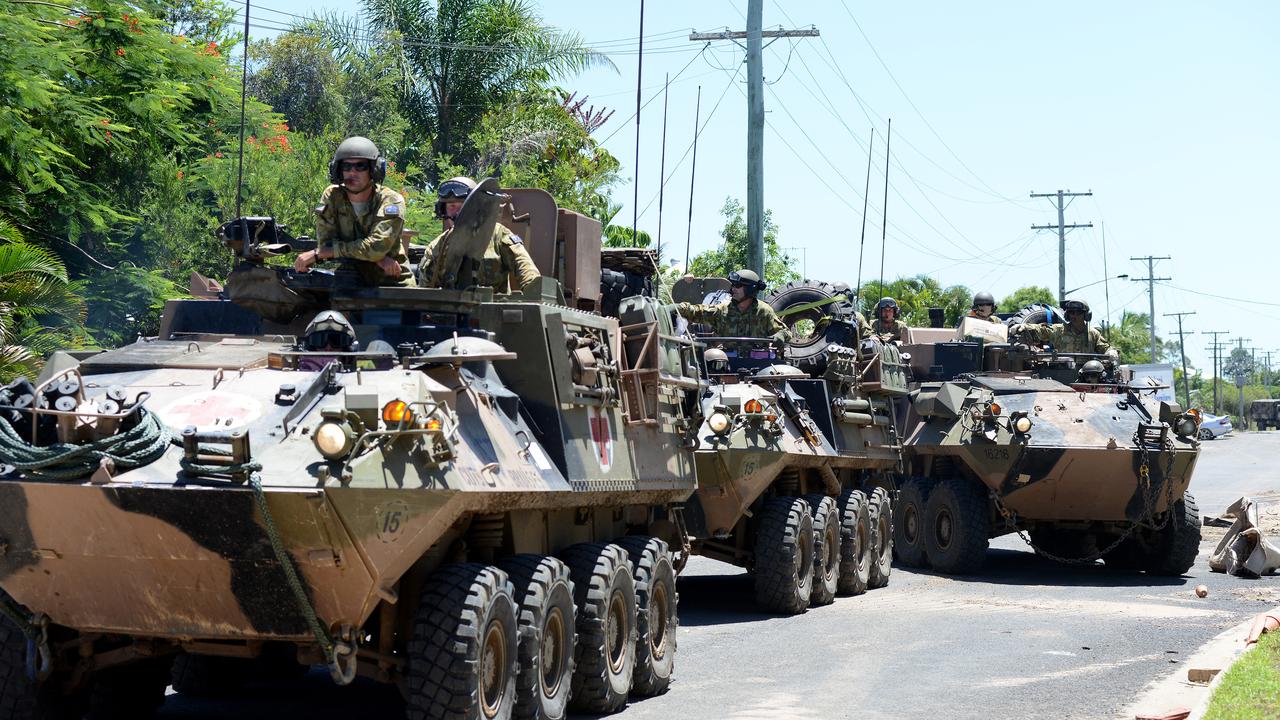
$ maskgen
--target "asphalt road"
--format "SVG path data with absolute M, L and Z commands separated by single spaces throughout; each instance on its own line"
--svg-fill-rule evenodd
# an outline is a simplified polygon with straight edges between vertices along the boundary
M 628 720 L 683 718 L 1118 718 L 1143 688 L 1173 672 L 1186 671 L 1181 662 L 1214 635 L 1280 602 L 1280 583 L 1276 579 L 1246 580 L 1208 572 L 1207 557 L 1218 537 L 1207 528 L 1200 559 L 1190 575 L 1175 579 L 1120 575 L 1099 565 L 1081 568 L 1063 567 L 1036 557 L 1015 535 L 994 541 L 983 573 L 963 580 L 895 567 L 890 586 L 791 618 L 767 616 L 754 610 L 749 578 L 731 566 L 695 558 L 679 581 L 681 625 L 676 681 L 667 695 L 631 703 L 618 717 Z M 350 688 L 334 688 L 318 671 L 293 684 L 252 687 L 235 699 L 214 703 L 171 696 L 160 714 L 162 718 L 263 720 L 304 716 L 314 719 L 402 717 L 395 691 L 361 682 Z M 1205 515 L 1216 515 L 1243 493 L 1259 497 L 1274 520 L 1280 511 L 1280 479 L 1269 470 L 1280 449 L 1280 432 L 1236 434 L 1206 443 L 1191 487 Z M 1201 582 L 1209 587 L 1209 597 L 1198 600 L 1191 590 Z

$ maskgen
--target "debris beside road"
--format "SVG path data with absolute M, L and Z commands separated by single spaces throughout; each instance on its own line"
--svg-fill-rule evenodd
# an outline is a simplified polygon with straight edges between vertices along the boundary
M 1228 507 L 1224 517 L 1234 517 L 1234 521 L 1219 541 L 1209 560 L 1210 569 L 1215 572 L 1223 572 L 1242 577 L 1258 577 L 1280 571 L 1280 548 L 1264 536 L 1263 522 L 1253 498 L 1243 496 Z

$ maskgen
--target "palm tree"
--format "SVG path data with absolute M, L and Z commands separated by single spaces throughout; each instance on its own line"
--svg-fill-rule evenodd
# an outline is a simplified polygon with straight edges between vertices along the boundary
M 0 215 L 0 383 L 20 374 L 31 374 L 38 370 L 43 355 L 63 343 L 65 330 L 78 331 L 85 315 L 85 303 L 75 295 L 73 287 L 68 281 L 65 267 L 56 256 L 47 250 L 27 243 L 12 223 Z
M 370 27 L 356 37 L 375 37 L 360 51 L 390 52 L 402 76 L 402 107 L 418 137 L 431 137 L 431 154 L 460 166 L 471 166 L 473 150 L 467 137 L 486 111 L 518 96 L 521 92 L 544 87 L 554 80 L 593 67 L 615 67 L 606 56 L 587 47 L 579 35 L 544 25 L 526 0 L 364 0 L 364 15 Z M 434 178 L 430 163 L 423 163 Z

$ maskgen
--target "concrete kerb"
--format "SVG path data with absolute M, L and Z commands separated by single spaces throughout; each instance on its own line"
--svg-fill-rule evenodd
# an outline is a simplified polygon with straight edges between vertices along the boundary
M 1120 715 L 1127 720 L 1146 718 L 1184 717 L 1188 720 L 1201 720 L 1206 712 L 1213 693 L 1231 666 L 1256 645 L 1257 637 L 1264 629 L 1275 631 L 1276 618 L 1280 617 L 1280 607 L 1234 626 L 1216 636 L 1202 646 L 1173 672 L 1163 679 L 1152 684 Z M 1192 674 L 1200 674 L 1213 671 L 1212 679 L 1207 682 L 1193 682 L 1190 678 Z M 1191 709 L 1188 715 L 1174 714 L 1178 709 Z

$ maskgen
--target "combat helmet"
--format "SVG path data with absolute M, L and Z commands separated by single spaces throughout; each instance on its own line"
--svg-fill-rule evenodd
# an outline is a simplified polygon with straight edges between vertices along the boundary
M 764 290 L 766 286 L 757 273 L 749 269 L 742 269 L 728 273 L 728 279 L 732 285 L 739 285 L 744 287 L 748 297 L 756 297 L 758 293 Z
M 1102 381 L 1105 370 L 1103 363 L 1095 359 L 1084 363 L 1079 372 L 1079 378 L 1082 382 L 1091 383 L 1097 383 Z
M 317 314 L 305 328 L 302 340 L 302 348 L 308 351 L 327 351 L 352 352 L 358 350 L 358 343 L 354 327 L 342 313 L 332 310 L 326 310 Z
M 1090 321 L 1092 317 L 1090 306 L 1086 301 L 1073 299 L 1062 301 L 1062 310 L 1065 315 L 1069 311 L 1075 310 L 1083 313 L 1085 321 Z
M 881 319 L 881 311 L 885 308 L 893 308 L 895 320 L 900 312 L 898 304 L 894 298 L 885 296 L 876 305 L 874 311 L 874 316 L 877 320 Z
M 985 291 L 975 293 L 972 303 L 971 308 L 974 309 L 981 305 L 988 304 L 993 306 L 996 304 L 993 295 Z
M 435 218 L 440 219 L 446 218 L 445 205 L 448 200 L 464 200 L 479 186 L 474 179 L 464 176 L 457 176 L 441 182 L 437 189 L 437 195 L 438 199 L 435 205 Z
M 353 136 L 347 138 L 338 146 L 329 165 L 329 179 L 332 184 L 338 185 L 342 183 L 341 163 L 345 160 L 360 159 L 370 160 L 371 172 L 371 178 L 374 183 L 380 183 L 385 179 L 387 163 L 372 140 L 361 136 Z

